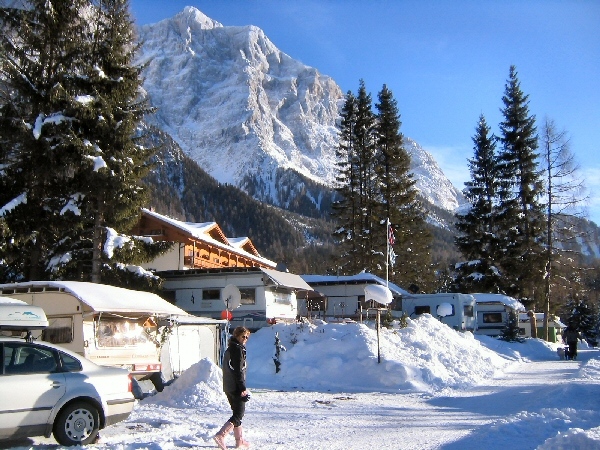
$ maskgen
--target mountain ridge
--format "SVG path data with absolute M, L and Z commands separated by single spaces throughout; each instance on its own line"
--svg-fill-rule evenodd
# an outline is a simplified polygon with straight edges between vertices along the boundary
M 280 170 L 290 170 L 330 189 L 334 186 L 338 132 L 336 125 L 343 100 L 342 91 L 332 78 L 321 74 L 317 69 L 304 65 L 278 49 L 258 27 L 252 25 L 229 27 L 212 20 L 194 7 L 187 7 L 172 18 L 140 28 L 141 47 L 139 61 L 146 65 L 144 86 L 152 104 L 158 109 L 152 123 L 170 134 L 186 153 L 219 182 L 237 186 L 259 200 L 284 207 L 282 192 L 276 182 Z M 419 189 L 425 199 L 451 212 L 464 202 L 463 194 L 451 184 L 433 158 L 413 140 L 406 138 L 406 147 L 413 161 L 412 169 Z

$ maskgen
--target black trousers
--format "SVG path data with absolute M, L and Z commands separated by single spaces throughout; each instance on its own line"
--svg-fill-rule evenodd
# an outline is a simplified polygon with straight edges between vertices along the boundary
M 568 343 L 569 351 L 569 359 L 576 359 L 577 355 L 577 342 L 573 343 Z
M 226 395 L 232 410 L 232 415 L 229 421 L 236 427 L 241 426 L 242 422 L 245 412 L 245 406 L 246 402 L 243 401 L 241 396 L 237 395 L 233 393 L 225 393 Z

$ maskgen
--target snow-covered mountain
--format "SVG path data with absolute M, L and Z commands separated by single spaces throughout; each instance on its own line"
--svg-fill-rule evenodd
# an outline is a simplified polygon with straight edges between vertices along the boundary
M 153 123 L 172 136 L 186 154 L 220 182 L 232 184 L 242 188 L 260 200 L 283 206 L 280 182 L 282 170 L 296 172 L 312 181 L 331 186 L 335 176 L 335 152 L 338 141 L 336 123 L 344 95 L 334 80 L 282 53 L 256 26 L 225 26 L 211 19 L 195 8 L 187 7 L 174 17 L 139 29 L 141 44 L 139 62 L 146 64 L 144 85 L 152 105 L 158 108 Z M 445 210 L 452 211 L 465 201 L 460 192 L 449 181 L 433 158 L 414 141 L 407 139 L 407 149 L 411 155 L 417 186 L 425 199 Z

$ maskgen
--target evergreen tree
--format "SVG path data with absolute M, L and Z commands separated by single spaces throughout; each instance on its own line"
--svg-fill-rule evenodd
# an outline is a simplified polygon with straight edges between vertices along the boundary
M 31 10 L 2 9 L 3 51 L 2 68 L 6 75 L 10 98 L 2 100 L 2 163 L 7 168 L 1 177 L 3 205 L 12 205 L 4 210 L 4 237 L 0 250 L 8 268 L 4 275 L 9 280 L 50 278 L 55 277 L 101 282 L 101 270 L 110 270 L 112 280 L 133 277 L 133 272 L 124 271 L 120 277 L 114 275 L 124 267 L 120 263 L 135 263 L 151 259 L 171 245 L 163 242 L 155 244 L 119 234 L 126 233 L 138 219 L 145 198 L 141 179 L 148 171 L 147 161 L 151 153 L 136 145 L 133 138 L 136 127 L 148 109 L 138 98 L 141 84 L 139 67 L 132 67 L 134 52 L 132 24 L 126 0 L 105 0 L 97 2 L 56 0 L 31 2 Z M 102 263 L 112 259 L 112 267 Z
M 56 248 L 68 235 L 70 231 L 79 227 L 76 209 L 70 186 L 80 163 L 79 156 L 83 143 L 75 131 L 75 118 L 70 114 L 77 104 L 77 77 L 85 57 L 86 20 L 79 13 L 88 2 L 81 0 L 48 2 L 44 0 L 32 0 L 29 9 L 14 8 L 7 6 L 0 8 L 0 24 L 2 28 L 0 44 L 0 66 L 3 86 L 0 102 L 0 153 L 3 170 L 0 176 L 0 207 L 3 223 L 3 239 L 0 245 L 0 258 L 3 262 L 5 281 L 45 279 L 49 276 L 49 264 L 59 256 Z
M 353 274 L 363 270 L 372 270 L 376 260 L 376 243 L 373 230 L 376 226 L 376 209 L 375 146 L 375 117 L 373 113 L 371 96 L 367 92 L 363 80 L 360 80 L 358 96 L 348 93 L 342 113 L 342 119 L 340 125 L 340 142 L 337 153 L 339 171 L 337 176 L 338 190 L 342 198 L 334 207 L 333 215 L 338 225 L 335 236 L 340 245 L 336 265 L 338 274 Z
M 344 273 L 355 273 L 360 270 L 355 263 L 357 250 L 356 239 L 358 232 L 358 195 L 357 182 L 358 178 L 357 169 L 357 157 L 354 144 L 354 131 L 356 124 L 356 99 L 352 92 L 348 91 L 341 115 L 339 142 L 336 152 L 337 163 L 336 184 L 336 189 L 339 194 L 339 200 L 333 204 L 332 214 L 337 224 L 334 236 L 337 246 L 337 251 L 334 257 L 334 266 Z
M 496 138 L 490 133 L 490 129 L 483 115 L 481 115 L 476 130 L 476 135 L 472 138 L 474 145 L 474 157 L 469 160 L 469 168 L 471 176 L 471 180 L 465 184 L 464 194 L 470 205 L 468 210 L 457 213 L 455 227 L 459 233 L 455 240 L 457 246 L 466 261 L 459 263 L 456 268 L 456 289 L 460 292 L 500 292 L 501 280 L 499 264 L 501 260 L 501 256 L 496 236 L 497 232 L 495 222 L 498 185 L 495 149 L 496 145 Z
M 367 93 L 364 81 L 360 80 L 356 104 L 356 123 L 354 129 L 354 144 L 356 152 L 355 160 L 357 176 L 357 190 L 358 198 L 357 213 L 358 223 L 356 241 L 357 250 L 355 255 L 356 267 L 370 272 L 375 265 L 377 247 L 376 246 L 376 230 L 378 222 L 376 215 L 377 189 L 375 169 L 376 138 L 375 131 L 375 116 L 372 110 L 372 100 L 371 95 Z
M 91 39 L 89 45 L 89 57 L 85 66 L 82 87 L 87 93 L 88 102 L 82 105 L 79 131 L 87 144 L 82 159 L 82 168 L 77 177 L 77 190 L 82 193 L 79 205 L 85 225 L 75 244 L 88 250 L 80 253 L 79 261 L 84 263 L 83 276 L 94 282 L 101 282 L 102 270 L 112 257 L 104 248 L 115 233 L 120 234 L 119 241 L 126 243 L 115 248 L 111 271 L 118 271 L 120 266 L 116 263 L 138 264 L 152 259 L 169 247 L 168 243 L 152 243 L 126 235 L 139 219 L 141 207 L 145 206 L 148 200 L 142 180 L 151 167 L 149 161 L 154 151 L 146 149 L 136 143 L 136 130 L 145 114 L 152 112 L 145 100 L 139 98 L 142 81 L 140 77 L 141 67 L 132 65 L 136 50 L 132 20 L 128 13 L 128 0 L 102 0 L 97 2 L 93 11 L 91 23 Z M 92 262 L 89 268 L 84 264 Z
M 543 188 L 537 161 L 538 156 L 535 152 L 538 146 L 535 122 L 535 116 L 530 116 L 528 108 L 528 96 L 522 92 L 515 67 L 511 65 L 509 78 L 506 84 L 503 99 L 504 107 L 502 111 L 504 119 L 500 125 L 502 147 L 498 156 L 499 200 L 497 222 L 504 257 L 502 263 L 504 287 L 503 291 L 527 303 L 542 299 L 543 294 L 544 254 L 544 221 L 543 206 L 539 201 Z
M 520 335 L 518 323 L 518 314 L 515 310 L 511 309 L 507 314 L 507 322 L 504 327 L 500 336 L 499 339 L 509 342 L 524 342 L 524 339 Z
M 400 131 L 401 123 L 397 103 L 391 91 L 384 85 L 378 96 L 378 102 L 375 106 L 377 111 L 377 143 L 376 164 L 375 169 L 377 177 L 377 192 L 376 197 L 381 199 L 375 212 L 375 223 L 381 224 L 377 228 L 376 254 L 386 255 L 388 238 L 385 225 L 389 219 L 394 231 L 394 243 L 392 247 L 396 261 L 392 269 L 392 278 L 401 285 L 416 285 L 426 289 L 432 285 L 434 276 L 432 271 L 430 248 L 432 238 L 425 224 L 425 218 L 422 206 L 417 197 L 415 182 L 410 171 L 410 156 L 403 146 L 403 137 Z M 373 271 L 383 275 L 381 266 L 377 265 Z
M 598 325 L 598 309 L 590 303 L 587 299 L 579 297 L 578 295 L 571 295 L 564 306 L 564 312 L 563 316 L 567 325 L 580 332 L 585 339 L 594 340 L 596 337 L 596 329 Z

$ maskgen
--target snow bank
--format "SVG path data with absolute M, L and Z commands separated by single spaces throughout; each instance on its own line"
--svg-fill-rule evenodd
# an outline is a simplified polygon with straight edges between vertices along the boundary
M 207 358 L 206 358 L 194 364 L 182 373 L 181 376 L 168 386 L 161 392 L 144 400 L 145 403 L 178 408 L 195 408 L 218 407 L 223 404 L 227 404 L 227 400 L 222 390 L 222 370 Z
M 248 344 L 248 386 L 261 388 L 350 392 L 377 392 L 434 391 L 446 388 L 465 388 L 493 375 L 496 371 L 506 366 L 510 361 L 485 347 L 469 333 L 459 333 L 426 314 L 415 320 L 410 320 L 407 328 L 381 329 L 379 348 L 382 363 L 378 363 L 377 331 L 362 323 L 330 323 L 289 325 L 279 324 L 272 327 L 264 328 L 253 334 Z M 281 368 L 280 373 L 275 372 L 274 357 L 276 332 L 286 350 L 280 354 Z

